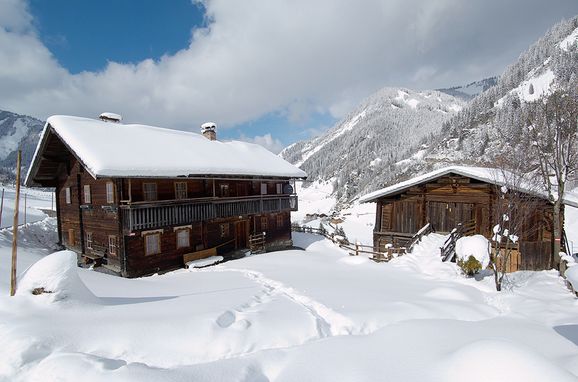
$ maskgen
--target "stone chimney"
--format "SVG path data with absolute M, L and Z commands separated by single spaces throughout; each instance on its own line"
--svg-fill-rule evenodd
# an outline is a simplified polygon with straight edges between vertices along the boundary
M 201 132 L 204 137 L 212 141 L 216 140 L 216 124 L 213 122 L 208 122 L 201 125 Z
M 121 115 L 109 112 L 105 112 L 101 114 L 100 113 L 99 119 L 106 122 L 111 122 L 118 123 L 123 120 Z

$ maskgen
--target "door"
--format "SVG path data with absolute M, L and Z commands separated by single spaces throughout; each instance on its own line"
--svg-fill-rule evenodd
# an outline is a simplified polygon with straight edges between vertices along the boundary
M 428 209 L 428 221 L 432 224 L 434 229 L 439 232 L 451 232 L 460 223 L 466 223 L 475 218 L 474 204 L 470 203 L 440 202 L 428 202 L 427 211 Z
M 245 219 L 244 221 L 240 221 L 235 223 L 235 249 L 240 249 L 247 248 L 248 244 L 248 223 Z

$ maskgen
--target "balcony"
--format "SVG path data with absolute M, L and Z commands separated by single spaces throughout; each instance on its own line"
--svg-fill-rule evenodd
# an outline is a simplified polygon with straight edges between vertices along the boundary
M 220 218 L 286 211 L 296 211 L 298 207 L 297 195 L 277 195 L 273 196 L 266 196 L 219 199 L 215 198 L 163 201 L 130 204 L 120 205 L 124 228 L 130 232 L 135 230 L 152 229 L 169 226 L 190 224 L 190 223 Z

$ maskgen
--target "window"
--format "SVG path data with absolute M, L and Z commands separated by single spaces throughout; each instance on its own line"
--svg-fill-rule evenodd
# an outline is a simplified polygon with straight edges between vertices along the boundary
M 279 183 L 280 184 L 276 184 L 276 193 L 278 194 L 282 194 L 282 187 L 283 185 Z
M 92 232 L 86 232 L 86 248 L 89 249 L 93 249 L 92 244 Z
M 187 183 L 185 182 L 175 182 L 175 199 L 185 199 L 188 197 L 187 192 Z
M 106 195 L 107 203 L 112 204 L 110 203 L 114 203 L 114 186 L 113 182 L 107 182 L 106 185 Z
M 66 204 L 71 204 L 71 191 L 70 187 L 66 187 L 68 188 L 65 188 L 65 200 Z
M 267 230 L 268 228 L 268 219 L 265 215 L 264 217 L 261 217 L 261 229 L 263 230 Z
M 228 237 L 229 235 L 229 224 L 227 223 L 223 224 L 220 224 L 220 227 L 221 237 Z
M 220 195 L 223 197 L 229 197 L 230 195 L 229 185 L 227 184 L 220 184 Z
M 147 201 L 153 201 L 157 200 L 157 184 L 155 183 L 143 183 L 143 192 L 144 200 Z
M 70 246 L 74 246 L 75 244 L 75 234 L 74 229 L 69 229 L 68 232 L 68 245 Z
M 189 229 L 179 229 L 176 231 L 177 241 L 177 249 L 190 247 L 190 240 Z
M 90 204 L 91 202 L 91 196 L 90 185 L 84 185 L 84 203 L 86 204 Z
M 277 215 L 276 218 L 276 225 L 278 229 L 279 229 L 284 227 L 284 216 L 282 215 Z
M 261 183 L 261 194 L 263 195 L 267 194 L 267 184 L 265 183 Z
M 160 233 L 152 233 L 154 234 L 149 234 L 145 235 L 144 239 L 145 241 L 145 255 L 151 255 L 160 254 L 161 250 L 160 245 Z
M 117 237 L 113 235 L 109 235 L 108 238 L 108 251 L 110 255 L 116 255 L 117 253 Z

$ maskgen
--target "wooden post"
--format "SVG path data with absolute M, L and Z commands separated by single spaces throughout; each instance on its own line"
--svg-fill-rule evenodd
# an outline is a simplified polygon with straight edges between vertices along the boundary
M 3 187 L 1 195 L 0 208 L 0 226 L 1 228 L 2 216 L 3 211 L 4 197 L 4 193 L 5 191 Z
M 13 225 L 12 256 L 11 273 L 10 296 L 14 296 L 16 291 L 17 261 L 17 247 L 18 225 L 18 220 L 20 185 L 21 159 L 21 150 L 18 150 L 17 158 L 16 177 L 16 190 L 15 203 Z
M 356 242 L 355 247 L 355 256 L 358 256 L 359 254 L 359 242 Z

